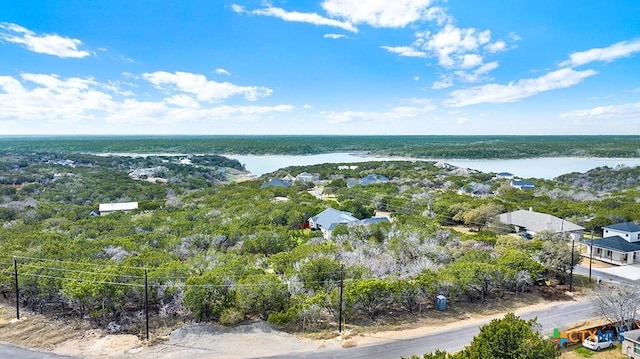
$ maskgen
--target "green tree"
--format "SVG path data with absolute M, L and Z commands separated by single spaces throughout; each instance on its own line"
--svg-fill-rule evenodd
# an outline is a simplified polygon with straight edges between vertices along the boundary
M 554 343 L 543 338 L 540 333 L 536 331 L 537 324 L 535 319 L 527 320 L 522 319 L 512 313 L 508 313 L 502 319 L 494 319 L 488 324 L 481 327 L 479 334 L 475 336 L 471 343 L 466 347 L 456 357 L 468 359 L 547 359 L 560 357 Z
M 482 229 L 490 224 L 500 212 L 500 208 L 493 204 L 486 204 L 475 208 L 468 211 L 464 212 L 463 217 L 464 223 L 468 226 L 477 228 L 478 232 L 482 231 Z
M 244 313 L 248 315 L 257 314 L 261 319 L 266 320 L 271 312 L 280 312 L 286 309 L 290 296 L 286 284 L 281 281 L 276 275 L 267 273 L 249 276 L 238 281 L 235 290 L 235 300 L 236 306 Z

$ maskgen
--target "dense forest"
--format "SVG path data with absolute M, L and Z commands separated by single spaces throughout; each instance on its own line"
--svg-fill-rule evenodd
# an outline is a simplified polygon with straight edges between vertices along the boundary
M 378 155 L 411 157 L 431 159 L 450 158 L 469 159 L 498 159 L 541 157 L 640 157 L 640 136 L 116 136 L 26 136 L 0 136 L 0 148 L 9 151 L 24 151 L 94 153 L 130 153 L 153 154 L 168 153 L 181 154 L 292 154 L 303 155 L 342 152 L 365 152 Z
M 12 304 L 15 300 L 15 277 L 17 268 L 20 305 L 46 314 L 85 318 L 100 327 L 140 333 L 147 280 L 149 310 L 156 326 L 200 320 L 232 325 L 247 319 L 262 319 L 291 330 L 310 330 L 336 327 L 340 309 L 348 322 L 366 325 L 390 315 L 431 315 L 437 295 L 445 295 L 453 306 L 528 292 L 540 277 L 551 276 L 561 283 L 567 280 L 572 254 L 565 237 L 543 232 L 530 241 L 510 233 L 510 229 L 494 221 L 501 212 L 527 208 L 561 217 L 598 233 L 603 225 L 640 220 L 640 192 L 637 168 L 600 168 L 584 174 L 569 174 L 554 180 L 533 179 L 535 190 L 518 190 L 492 173 L 481 173 L 426 161 L 374 161 L 344 166 L 333 164 L 285 168 L 253 180 L 239 181 L 244 170 L 238 162 L 216 155 L 188 155 L 166 155 L 167 147 L 131 148 L 135 141 L 113 144 L 105 140 L 60 144 L 44 141 L 49 150 L 22 149 L 18 140 L 0 154 L 0 297 Z M 364 218 L 376 213 L 389 213 L 391 223 L 336 227 L 329 238 L 306 227 L 307 220 L 330 206 Z M 270 178 L 303 173 L 313 173 L 315 182 L 297 182 L 288 187 L 261 187 Z M 99 203 L 138 201 L 139 209 L 99 216 Z M 349 187 L 347 182 L 373 174 L 387 177 L 389 182 Z M 89 151 L 155 153 L 146 157 L 93 155 Z

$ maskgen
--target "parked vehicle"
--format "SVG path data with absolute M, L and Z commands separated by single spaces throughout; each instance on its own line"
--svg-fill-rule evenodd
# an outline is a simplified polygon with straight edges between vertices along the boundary
M 613 347 L 613 342 L 608 340 L 606 341 L 598 341 L 598 339 L 593 337 L 588 337 L 583 341 L 582 345 L 587 348 L 596 351 L 598 351 L 602 349 L 609 348 Z

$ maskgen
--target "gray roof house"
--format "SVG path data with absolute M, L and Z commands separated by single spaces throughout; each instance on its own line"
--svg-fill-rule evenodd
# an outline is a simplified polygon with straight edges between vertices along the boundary
M 630 358 L 640 359 L 640 329 L 635 329 L 637 330 L 632 330 L 624 332 L 624 340 L 622 344 L 622 353 Z
M 514 178 L 514 174 L 507 172 L 499 172 L 501 173 L 497 173 L 496 176 L 497 179 L 512 179 Z
M 389 182 L 389 180 L 386 176 L 374 174 L 370 174 L 358 180 L 353 180 L 348 182 L 346 186 L 350 188 L 357 185 L 368 185 L 376 183 L 384 183 Z
M 271 178 L 266 182 L 261 184 L 260 188 L 275 187 L 289 187 L 293 185 L 292 182 L 287 181 L 276 178 Z
M 296 178 L 297 181 L 306 182 L 312 182 L 315 180 L 315 176 L 312 174 L 305 172 L 304 172 L 297 175 Z
M 338 225 L 344 223 L 356 222 L 360 220 L 353 216 L 350 212 L 340 211 L 329 207 L 317 215 L 313 217 L 309 218 L 308 222 L 311 229 L 321 230 L 325 238 L 329 238 L 332 230 Z
M 535 184 L 533 182 L 520 180 L 511 180 L 510 184 L 512 188 L 517 188 L 523 190 L 523 189 L 530 190 L 535 188 Z
M 533 234 L 537 232 L 546 231 L 553 233 L 564 233 L 570 235 L 572 239 L 577 239 L 581 238 L 584 227 L 575 224 L 549 214 L 535 212 L 532 210 L 519 210 L 511 212 L 505 213 L 499 215 L 499 220 L 503 223 L 509 225 L 514 225 L 516 232 L 529 232 Z
M 590 241 L 582 240 L 581 245 L 587 249 L 583 255 L 601 261 L 613 264 L 622 265 L 640 263 L 640 226 L 632 222 L 626 222 L 603 227 L 603 238 Z

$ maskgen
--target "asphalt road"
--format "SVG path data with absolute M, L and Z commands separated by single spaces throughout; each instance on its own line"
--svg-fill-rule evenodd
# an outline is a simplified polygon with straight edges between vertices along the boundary
M 490 319 L 471 325 L 449 329 L 415 338 L 400 340 L 391 340 L 386 343 L 348 348 L 330 349 L 325 350 L 320 349 L 315 352 L 302 355 L 301 354 L 273 357 L 277 358 L 327 358 L 340 359 L 347 358 L 351 359 L 388 358 L 397 359 L 414 355 L 420 355 L 440 349 L 451 351 L 457 351 L 468 345 L 479 330 L 480 326 L 487 324 Z M 526 313 L 519 313 L 520 317 L 526 319 L 536 318 L 541 326 L 540 331 L 549 332 L 554 328 L 592 318 L 594 314 L 592 306 L 587 300 L 581 300 L 568 303 L 552 304 L 547 308 Z
M 73 357 L 62 356 L 46 353 L 34 351 L 22 348 L 12 345 L 8 344 L 0 343 L 0 358 L 5 359 L 65 359 L 71 358 Z
M 344 358 L 355 359 L 383 358 L 397 359 L 414 355 L 420 355 L 440 349 L 451 351 L 458 351 L 468 344 L 478 332 L 480 326 L 487 324 L 491 320 L 485 320 L 467 326 L 448 329 L 414 338 L 390 340 L 383 343 L 349 348 L 327 349 L 319 349 L 314 352 L 273 357 L 292 359 L 297 358 L 340 359 Z M 586 299 L 567 303 L 551 304 L 546 308 L 525 313 L 517 313 L 521 318 L 528 319 L 537 318 L 541 332 L 548 333 L 554 328 L 563 326 L 592 318 L 595 314 L 592 306 Z M 0 358 L 33 359 L 53 359 L 72 358 L 28 350 L 11 345 L 0 343 Z M 637 282 L 600 272 L 594 269 L 591 275 L 599 276 L 603 279 L 623 283 L 637 285 Z M 573 271 L 577 274 L 588 274 L 588 268 L 577 266 Z

